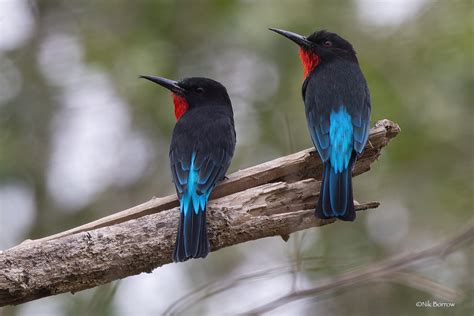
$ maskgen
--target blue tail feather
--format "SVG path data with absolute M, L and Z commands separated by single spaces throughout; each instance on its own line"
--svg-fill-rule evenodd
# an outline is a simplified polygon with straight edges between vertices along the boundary
M 324 219 L 335 217 L 345 221 L 353 221 L 356 216 L 353 202 L 352 183 L 352 167 L 355 161 L 356 154 L 353 154 L 348 166 L 339 172 L 335 171 L 329 160 L 324 163 L 324 169 L 319 201 L 317 205 L 315 213 L 316 217 Z
M 178 230 L 176 245 L 173 255 L 173 261 L 178 262 L 186 261 L 190 258 L 205 258 L 209 252 L 209 243 L 207 234 L 206 215 L 206 207 L 212 187 L 208 192 L 199 192 L 197 185 L 199 181 L 199 172 L 194 165 L 195 156 L 193 154 L 187 180 L 187 186 L 180 199 L 180 220 Z
M 324 166 L 324 170 L 319 201 L 315 213 L 316 217 L 321 218 L 331 218 L 336 217 L 343 220 L 352 221 L 355 219 L 355 214 L 353 202 L 352 185 L 352 167 L 356 159 L 356 154 L 353 149 L 353 127 L 352 119 L 345 106 L 341 105 L 336 111 L 331 111 L 329 118 L 329 154 L 326 160 L 323 156 Z
M 178 262 L 182 262 L 192 258 L 205 258 L 209 252 L 209 244 L 207 232 L 205 205 L 203 209 L 199 203 L 197 212 L 194 208 L 194 203 L 189 204 L 190 212 L 185 213 L 180 211 L 180 219 L 175 249 L 173 255 L 173 261 Z

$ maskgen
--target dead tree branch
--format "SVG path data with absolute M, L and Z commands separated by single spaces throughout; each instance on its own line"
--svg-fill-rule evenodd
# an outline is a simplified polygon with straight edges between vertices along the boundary
M 22 303 L 43 297 L 68 292 L 75 292 L 144 272 L 150 272 L 155 268 L 170 262 L 179 214 L 178 203 L 174 195 L 162 198 L 155 198 L 148 202 L 68 231 L 38 240 L 28 241 L 0 253 L 0 306 Z M 317 199 L 319 188 L 322 166 L 314 150 L 309 149 L 234 173 L 216 189 L 208 206 L 208 228 L 212 251 L 243 242 L 276 235 L 287 236 L 293 232 L 312 227 L 321 226 L 334 221 L 317 220 L 313 215 L 313 209 Z M 387 120 L 378 122 L 371 131 L 369 144 L 356 164 L 354 175 L 369 171 L 371 163 L 379 157 L 382 149 L 399 131 L 399 126 Z M 378 202 L 357 204 L 356 210 L 362 210 L 378 207 Z

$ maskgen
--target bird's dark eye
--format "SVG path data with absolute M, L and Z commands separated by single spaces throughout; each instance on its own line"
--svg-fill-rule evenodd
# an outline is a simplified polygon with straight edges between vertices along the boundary
M 332 47 L 332 42 L 328 40 L 324 42 L 323 45 L 325 47 Z
M 203 93 L 204 91 L 205 90 L 201 87 L 199 87 L 195 90 L 199 93 Z

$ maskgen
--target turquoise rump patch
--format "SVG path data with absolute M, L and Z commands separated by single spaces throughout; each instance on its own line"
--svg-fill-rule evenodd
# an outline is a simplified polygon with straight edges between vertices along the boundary
M 330 115 L 330 127 L 329 132 L 330 148 L 329 159 L 333 168 L 335 173 L 339 173 L 348 167 L 348 164 L 352 154 L 353 146 L 353 129 L 351 117 L 344 106 L 341 106 L 337 112 L 332 111 Z
M 189 174 L 187 180 L 187 187 L 182 196 L 180 202 L 180 210 L 184 213 L 185 217 L 189 212 L 189 208 L 192 207 L 195 213 L 198 214 L 200 210 L 204 212 L 206 204 L 209 198 L 210 192 L 201 192 L 201 194 L 198 194 L 198 185 L 200 181 L 199 174 L 199 169 L 196 169 L 194 165 L 195 158 L 195 154 L 192 155 L 191 164 L 189 170 Z

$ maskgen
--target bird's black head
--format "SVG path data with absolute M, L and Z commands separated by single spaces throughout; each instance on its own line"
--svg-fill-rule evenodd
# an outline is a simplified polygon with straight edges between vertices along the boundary
M 314 32 L 314 33 L 307 37 L 307 40 L 311 43 L 310 47 L 321 56 L 327 55 L 329 57 L 332 55 L 350 59 L 353 59 L 357 61 L 356 57 L 356 53 L 352 45 L 346 40 L 335 33 L 329 32 L 325 30 Z
M 211 106 L 225 107 L 232 111 L 232 108 L 230 99 L 226 89 L 222 84 L 212 79 L 200 77 L 191 77 L 176 81 L 160 77 L 146 76 L 140 76 L 140 77 L 156 83 L 166 88 L 172 92 L 175 109 L 175 114 L 177 121 L 186 112 L 197 108 Z
M 356 53 L 352 45 L 346 40 L 341 37 L 337 34 L 323 30 L 312 33 L 311 35 L 307 37 L 291 32 L 273 28 L 269 29 L 286 37 L 300 46 L 300 56 L 305 68 L 306 75 L 320 63 L 325 63 L 330 62 L 335 59 L 345 59 L 358 63 Z

